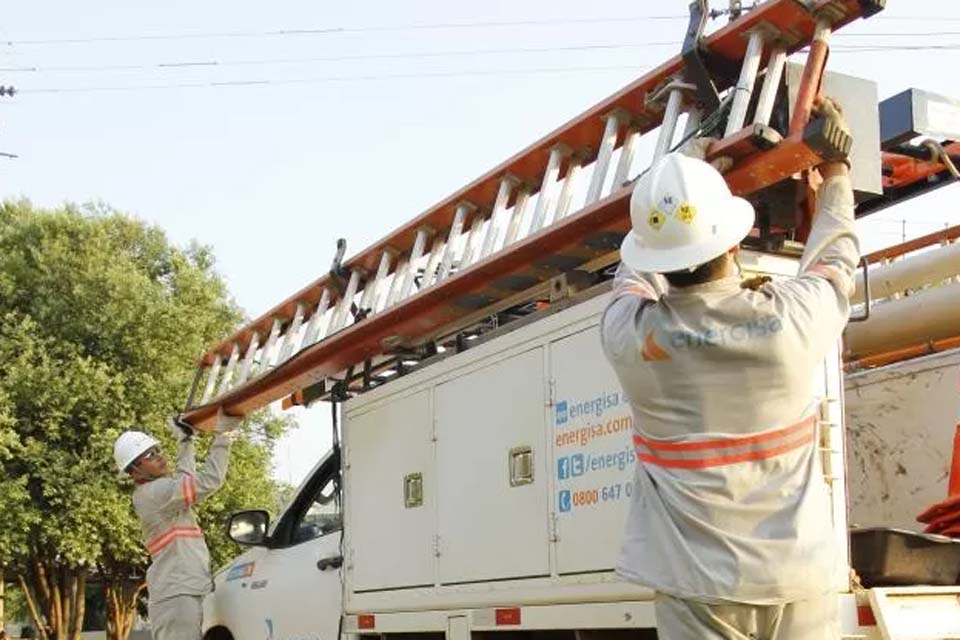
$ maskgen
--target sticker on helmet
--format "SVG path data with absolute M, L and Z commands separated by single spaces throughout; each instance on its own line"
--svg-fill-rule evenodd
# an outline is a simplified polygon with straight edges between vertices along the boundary
M 659 203 L 659 208 L 668 215 L 672 215 L 675 211 L 676 207 L 676 200 L 673 195 L 668 194 L 664 194 Z
M 695 206 L 687 202 L 683 202 L 680 206 L 677 213 L 677 218 L 683 222 L 689 224 L 692 222 L 697 212 Z
M 648 223 L 652 228 L 659 231 L 664 224 L 666 220 L 666 215 L 662 212 L 657 209 L 652 209 L 649 214 L 648 219 Z

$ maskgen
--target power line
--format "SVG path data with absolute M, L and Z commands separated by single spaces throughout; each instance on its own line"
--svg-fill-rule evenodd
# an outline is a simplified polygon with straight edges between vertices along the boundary
M 366 54 L 311 57 L 234 60 L 209 60 L 187 61 L 146 64 L 123 64 L 89 65 L 0 67 L 0 72 L 28 72 L 32 73 L 57 72 L 176 69 L 186 69 L 202 67 L 251 66 L 260 65 L 286 64 L 387 59 L 405 59 L 467 56 L 497 54 L 532 53 L 572 51 L 590 51 L 645 48 L 651 46 L 672 46 L 680 44 L 677 40 L 668 42 L 650 42 L 639 44 L 579 45 L 552 47 L 533 47 L 490 49 L 456 50 L 432 52 Z
M 431 52 L 391 53 L 286 58 L 233 60 L 190 60 L 142 64 L 67 65 L 0 67 L 0 72 L 17 73 L 89 72 L 106 71 L 191 69 L 205 67 L 258 66 L 331 62 L 395 59 L 412 59 L 529 53 L 539 53 L 573 51 L 608 51 L 620 49 L 641 49 L 649 47 L 679 45 L 680 41 L 661 41 L 659 42 L 601 44 L 542 47 L 528 47 L 489 49 L 451 50 Z M 953 44 L 897 45 L 868 44 L 860 45 L 834 45 L 831 50 L 838 51 L 931 50 L 949 50 L 960 48 L 960 43 Z
M 889 21 L 916 21 L 939 22 L 960 22 L 960 17 L 954 16 L 888 16 L 880 15 L 871 19 L 875 19 Z
M 946 36 L 953 36 L 960 35 L 959 31 L 929 31 L 927 32 L 874 32 L 852 33 L 843 33 L 837 34 L 833 37 L 840 38 L 887 37 L 923 37 Z
M 120 43 L 124 42 L 230 38 L 309 36 L 323 35 L 413 31 L 494 28 L 525 26 L 555 26 L 569 24 L 598 24 L 616 22 L 630 22 L 686 20 L 689 16 L 677 15 L 652 15 L 648 16 L 632 16 L 588 18 L 529 19 L 525 20 L 430 23 L 358 27 L 325 27 L 243 31 L 119 35 L 115 36 L 94 36 L 82 38 L 10 39 L 3 41 L 8 46 L 25 45 L 66 45 L 100 43 Z M 950 35 L 960 35 L 960 32 L 939 31 L 935 32 L 842 33 L 835 37 L 896 37 Z M 934 21 L 960 21 L 957 17 L 930 17 L 915 19 Z M 912 17 L 884 17 L 889 20 L 908 20 Z
M 377 80 L 444 78 L 480 76 L 544 74 L 561 73 L 574 73 L 592 71 L 637 70 L 636 65 L 606 65 L 604 66 L 572 67 L 548 67 L 508 70 L 488 70 L 356 75 L 328 76 L 308 78 L 280 79 L 269 78 L 217 81 L 163 83 L 150 85 L 117 85 L 78 87 L 45 87 L 33 89 L 22 89 L 18 93 L 27 94 L 79 93 L 149 91 L 167 89 L 239 87 L 347 82 L 361 82 Z M 832 49 L 838 53 L 887 52 L 909 50 L 960 49 L 960 44 L 954 45 L 898 45 L 882 46 L 860 45 L 841 45 Z
M 488 70 L 420 73 L 341 76 L 331 76 L 290 79 L 256 79 L 221 81 L 167 83 L 151 85 L 126 85 L 106 86 L 23 89 L 19 93 L 26 94 L 80 93 L 146 91 L 170 89 L 241 87 L 276 85 L 288 85 L 345 82 L 361 82 L 377 80 L 443 78 L 478 76 L 530 75 L 557 73 L 571 73 L 622 70 L 637 70 L 636 65 L 623 65 L 619 66 L 602 66 L 555 68 L 537 68 L 510 70 Z
M 39 39 L 7 40 L 6 46 L 29 45 L 81 44 L 94 43 L 144 41 L 250 37 L 278 37 L 406 31 L 513 27 L 518 26 L 551 26 L 567 24 L 585 24 L 619 22 L 635 22 L 653 20 L 687 20 L 688 16 L 660 16 L 629 16 L 623 17 L 540 19 L 501 21 L 486 21 L 412 24 L 404 25 L 358 27 L 332 27 L 246 31 L 183 33 L 151 34 L 141 34 L 114 36 L 97 36 L 82 38 L 61 38 Z
M 941 44 L 937 45 L 894 45 L 890 46 L 876 45 L 850 46 L 837 46 L 831 47 L 831 51 L 841 53 L 885 52 L 904 51 L 922 51 L 945 50 L 955 50 L 960 49 L 960 44 Z

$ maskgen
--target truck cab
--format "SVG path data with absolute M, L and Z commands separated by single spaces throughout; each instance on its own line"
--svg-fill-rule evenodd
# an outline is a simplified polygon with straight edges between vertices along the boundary
M 342 601 L 342 504 L 340 454 L 337 449 L 326 454 L 312 470 L 282 514 L 271 524 L 267 511 L 255 510 L 234 513 L 228 526 L 230 538 L 251 548 L 214 576 L 214 593 L 206 599 L 204 609 L 205 638 L 213 640 L 267 638 L 332 639 L 337 637 Z

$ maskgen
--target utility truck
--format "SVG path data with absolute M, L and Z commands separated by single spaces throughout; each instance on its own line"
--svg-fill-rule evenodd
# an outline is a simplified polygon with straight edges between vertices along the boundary
M 210 640 L 261 638 L 344 640 L 381 636 L 459 640 L 488 635 L 589 638 L 656 637 L 651 591 L 619 579 L 614 570 L 636 463 L 628 407 L 600 349 L 597 327 L 629 221 L 628 202 L 638 170 L 694 137 L 716 137 L 707 158 L 730 158 L 725 178 L 733 193 L 749 198 L 759 215 L 742 253 L 746 271 L 778 277 L 794 275 L 815 204 L 811 168 L 848 151 L 860 216 L 949 183 L 957 173 L 951 158 L 960 151 L 960 104 L 912 89 L 878 104 L 874 82 L 824 72 L 830 32 L 881 10 L 884 2 L 861 0 L 769 0 L 745 12 L 730 4 L 731 22 L 707 35 L 708 2 L 692 2 L 690 24 L 681 53 L 541 139 L 347 261 L 340 243 L 331 271 L 224 340 L 202 356 L 184 418 L 200 429 L 211 428 L 218 411 L 243 414 L 274 402 L 311 406 L 325 401 L 333 408 L 334 442 L 274 522 L 265 510 L 237 513 L 228 525 L 231 538 L 251 548 L 217 574 L 215 591 L 205 601 L 204 632 Z M 904 592 L 860 588 L 846 554 L 832 578 L 847 637 L 949 637 L 960 620 L 956 590 L 923 590 L 923 607 L 903 607 Z M 816 373 L 824 489 L 832 503 L 830 529 L 844 550 L 849 539 L 842 350 L 839 343 Z M 840 100 L 852 126 L 852 137 L 827 118 L 810 118 L 813 99 L 822 92 Z M 786 64 L 787 55 L 808 48 L 803 65 Z M 901 636 L 898 629 L 920 626 L 931 636 Z M 871 313 L 868 295 L 854 314 L 863 320 Z M 758 322 L 734 329 L 747 333 L 771 330 Z M 709 340 L 709 336 L 682 334 L 677 341 Z

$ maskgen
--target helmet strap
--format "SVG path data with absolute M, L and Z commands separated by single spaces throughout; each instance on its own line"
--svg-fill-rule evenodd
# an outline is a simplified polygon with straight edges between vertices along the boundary
M 135 465 L 128 468 L 128 473 L 136 484 L 143 484 L 155 480 L 162 476 L 159 474 L 154 474 L 146 472 L 138 467 L 140 465 Z
M 739 252 L 733 252 L 732 256 L 737 269 L 737 273 L 740 278 L 743 278 L 743 271 L 742 265 L 739 259 Z

